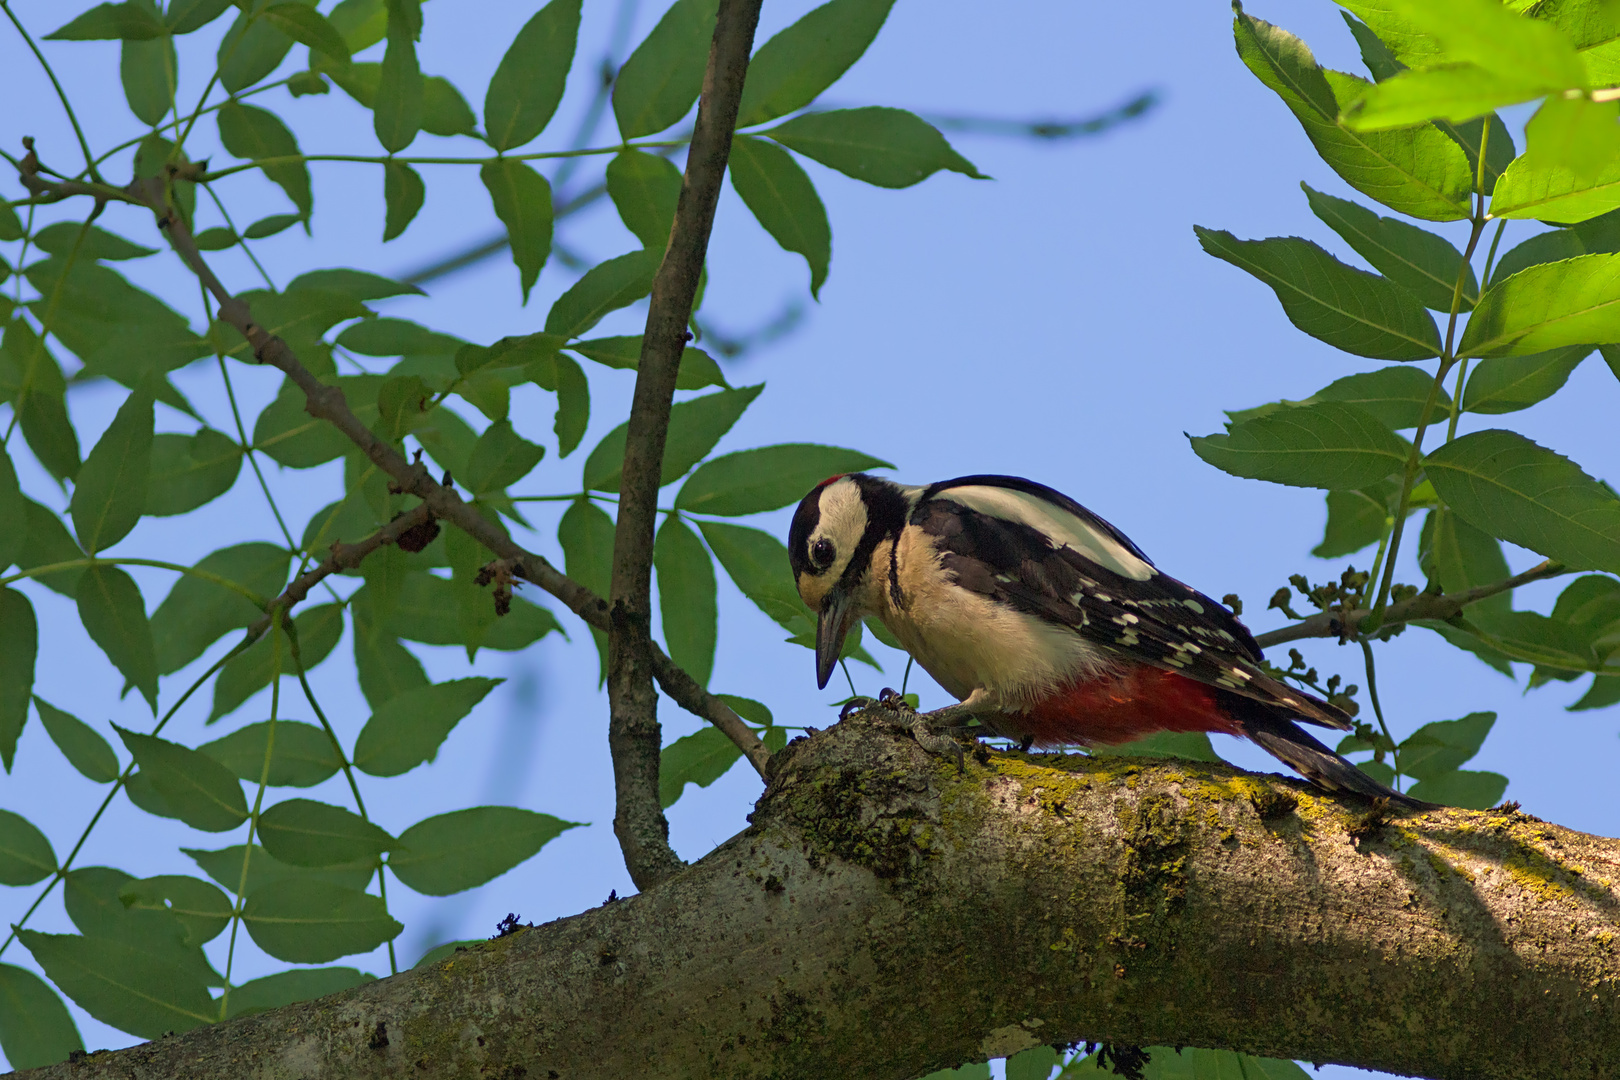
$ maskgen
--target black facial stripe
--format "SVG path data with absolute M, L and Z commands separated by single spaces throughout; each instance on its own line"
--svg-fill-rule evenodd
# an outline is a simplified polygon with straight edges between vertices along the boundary
M 905 524 L 907 513 L 907 501 L 896 484 L 858 473 L 848 476 L 859 485 L 867 515 L 866 529 L 848 563 L 839 584 L 846 589 L 852 589 L 866 570 L 879 543 L 886 537 L 897 539 Z
M 809 561 L 808 542 L 819 523 L 820 515 L 819 499 L 824 488 L 818 485 L 800 503 L 791 522 L 788 543 L 791 567 L 796 578 L 806 573 L 818 574 L 822 571 Z

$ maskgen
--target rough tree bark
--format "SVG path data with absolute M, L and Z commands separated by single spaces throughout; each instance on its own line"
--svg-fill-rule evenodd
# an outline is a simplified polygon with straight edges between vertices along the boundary
M 1035 1045 L 1082 1040 L 1219 1047 L 1455 1080 L 1565 1080 L 1613 1076 L 1620 1057 L 1620 842 L 1574 832 L 1517 812 L 1448 810 L 1389 819 L 1296 782 L 1191 762 L 986 753 L 958 774 L 870 712 L 799 742 L 772 759 L 770 783 L 746 831 L 647 893 L 470 949 L 436 965 L 323 999 L 38 1071 L 33 1077 L 487 1077 L 906 1077 Z

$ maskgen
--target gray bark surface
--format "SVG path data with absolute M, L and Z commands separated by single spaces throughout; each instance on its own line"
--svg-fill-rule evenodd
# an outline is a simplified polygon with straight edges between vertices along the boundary
M 30 1077 L 344 1078 L 907 1077 L 1036 1045 L 1095 1039 L 1127 1044 L 1207 1046 L 1455 1080 L 1571 1080 L 1620 1074 L 1620 842 L 1567 830 L 1518 812 L 1448 810 L 1386 818 L 1356 799 L 1330 797 L 1291 780 L 1185 761 L 987 753 L 964 769 L 926 754 L 877 714 L 860 714 L 773 757 L 769 785 L 746 831 L 647 893 L 460 952 L 440 964 L 322 999 L 37 1071 Z

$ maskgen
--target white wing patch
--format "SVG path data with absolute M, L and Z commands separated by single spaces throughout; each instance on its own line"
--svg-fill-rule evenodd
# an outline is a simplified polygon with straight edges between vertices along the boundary
M 1011 489 L 985 485 L 949 487 L 934 497 L 954 501 L 982 514 L 1024 524 L 1051 538 L 1054 544 L 1068 547 L 1103 567 L 1130 579 L 1143 581 L 1155 576 L 1156 569 L 1105 533 L 1095 528 L 1077 516 L 1036 496 Z

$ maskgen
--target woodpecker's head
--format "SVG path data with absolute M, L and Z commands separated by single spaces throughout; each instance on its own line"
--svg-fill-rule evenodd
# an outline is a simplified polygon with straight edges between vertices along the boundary
M 882 578 L 871 569 L 879 542 L 897 537 L 909 509 L 908 489 L 889 481 L 859 473 L 832 477 L 818 484 L 801 502 L 791 523 L 788 547 L 796 585 L 801 598 L 818 616 L 816 663 L 818 686 L 824 688 L 840 655 L 846 635 L 855 621 L 873 609 L 872 589 Z

